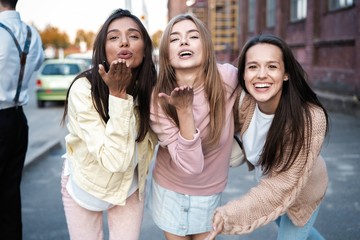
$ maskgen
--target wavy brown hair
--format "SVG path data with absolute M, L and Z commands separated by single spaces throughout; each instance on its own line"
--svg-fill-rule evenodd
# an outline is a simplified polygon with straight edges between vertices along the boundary
M 106 61 L 106 55 L 105 46 L 108 27 L 114 20 L 125 17 L 130 18 L 137 24 L 141 32 L 144 42 L 144 58 L 142 63 L 136 68 L 132 70 L 132 80 L 127 89 L 127 94 L 132 95 L 138 106 L 137 114 L 140 116 L 140 124 L 136 141 L 142 141 L 150 128 L 150 105 L 151 93 L 156 82 L 157 75 L 152 56 L 153 51 L 153 47 L 151 39 L 146 29 L 138 18 L 127 10 L 117 9 L 111 14 L 102 26 L 95 40 L 94 44 L 92 60 L 92 68 L 78 75 L 74 81 L 82 77 L 86 77 L 89 81 L 91 85 L 91 93 L 94 105 L 101 118 L 106 122 L 109 120 L 108 107 L 109 89 L 98 72 L 98 65 Z M 72 85 L 72 83 L 67 94 L 62 122 L 64 123 L 67 113 L 69 92 Z
M 170 63 L 169 54 L 170 35 L 173 27 L 176 23 L 186 20 L 192 21 L 196 26 L 200 34 L 200 39 L 202 43 L 203 51 L 203 60 L 201 68 L 204 70 L 199 74 L 199 78 L 203 78 L 204 86 L 209 105 L 210 125 L 210 131 L 203 141 L 203 146 L 213 146 L 219 142 L 220 137 L 225 119 L 225 92 L 222 79 L 218 71 L 217 66 L 214 48 L 211 40 L 211 36 L 207 28 L 199 19 L 192 15 L 188 14 L 182 14 L 184 15 L 179 15 L 170 20 L 165 29 L 160 42 L 159 51 L 159 74 L 157 83 L 154 90 L 154 100 L 155 112 L 159 103 L 165 113 L 172 119 L 175 124 L 179 127 L 179 120 L 175 108 L 158 98 L 158 93 L 163 92 L 170 95 L 171 91 L 176 87 L 178 87 L 175 71 Z

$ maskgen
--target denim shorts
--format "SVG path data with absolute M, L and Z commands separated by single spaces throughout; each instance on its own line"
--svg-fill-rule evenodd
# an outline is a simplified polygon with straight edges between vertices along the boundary
M 149 195 L 148 204 L 152 217 L 156 225 L 162 230 L 178 236 L 183 236 L 208 232 L 212 229 L 212 217 L 215 210 L 221 203 L 221 193 L 208 196 L 196 196 L 183 194 L 171 191 L 160 186 L 152 178 L 151 185 L 151 190 Z

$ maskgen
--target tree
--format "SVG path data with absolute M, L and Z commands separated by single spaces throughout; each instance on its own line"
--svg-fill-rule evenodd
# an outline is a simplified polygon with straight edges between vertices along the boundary
M 40 31 L 40 35 L 45 49 L 46 47 L 52 46 L 58 49 L 61 48 L 65 49 L 70 46 L 70 43 L 68 35 L 64 32 L 60 32 L 59 29 L 50 25 L 49 25 L 42 31 Z
M 87 49 L 91 49 L 95 38 L 95 33 L 91 31 L 89 31 L 87 32 L 81 29 L 77 31 L 75 41 L 75 45 L 79 46 L 80 42 L 85 42 L 87 47 Z
M 159 47 L 161 37 L 163 33 L 163 31 L 159 30 L 157 31 L 152 35 L 152 39 L 153 45 L 155 49 Z

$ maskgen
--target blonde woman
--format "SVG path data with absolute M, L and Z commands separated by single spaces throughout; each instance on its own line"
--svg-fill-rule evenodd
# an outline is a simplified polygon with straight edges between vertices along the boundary
M 159 69 L 158 82 L 154 88 L 151 110 L 151 127 L 158 137 L 159 141 L 159 148 L 153 172 L 152 190 L 149 204 L 153 218 L 158 227 L 162 229 L 167 239 L 203 239 L 211 229 L 211 217 L 215 208 L 220 205 L 221 194 L 225 187 L 228 179 L 229 160 L 234 134 L 234 123 L 232 109 L 235 101 L 234 90 L 237 83 L 237 69 L 229 64 L 217 64 L 210 34 L 202 22 L 193 16 L 189 15 L 179 15 L 170 21 L 165 30 L 160 44 Z

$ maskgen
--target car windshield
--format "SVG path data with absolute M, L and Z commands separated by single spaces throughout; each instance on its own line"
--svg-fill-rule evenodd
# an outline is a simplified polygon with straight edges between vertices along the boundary
M 77 64 L 65 63 L 63 64 L 48 64 L 44 67 L 42 71 L 42 75 L 74 75 L 78 74 L 81 70 L 79 66 Z

